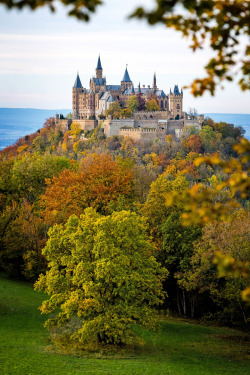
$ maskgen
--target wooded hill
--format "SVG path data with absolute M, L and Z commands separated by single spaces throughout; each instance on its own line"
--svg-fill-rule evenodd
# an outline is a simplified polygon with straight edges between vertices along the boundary
M 36 288 L 49 293 L 50 299 L 42 304 L 41 309 L 43 313 L 57 312 L 47 323 L 48 327 L 68 325 L 77 316 L 76 328 L 70 334 L 73 341 L 85 342 L 90 349 L 100 344 L 122 345 L 135 340 L 136 335 L 133 328 L 136 323 L 149 329 L 155 326 L 154 308 L 193 318 L 197 318 L 247 330 L 249 306 L 242 298 L 242 293 L 248 284 L 250 251 L 249 240 L 249 206 L 247 194 L 242 194 L 227 183 L 229 178 L 236 178 L 243 170 L 224 167 L 226 162 L 234 166 L 241 161 L 237 147 L 244 133 L 243 128 L 206 119 L 199 133 L 191 126 L 179 141 L 169 134 L 164 142 L 137 143 L 130 139 L 117 136 L 105 138 L 101 128 L 85 133 L 73 123 L 70 130 L 64 134 L 56 129 L 54 119 L 50 118 L 45 122 L 44 127 L 33 134 L 23 137 L 0 153 L 0 204 L 1 208 L 0 225 L 0 261 L 2 270 L 12 277 L 36 281 Z M 225 261 L 241 262 L 243 271 L 219 275 L 216 264 L 218 251 Z M 197 191 L 197 198 L 202 188 L 207 193 L 194 209 L 188 200 L 188 191 Z M 196 162 L 200 157 L 214 162 Z

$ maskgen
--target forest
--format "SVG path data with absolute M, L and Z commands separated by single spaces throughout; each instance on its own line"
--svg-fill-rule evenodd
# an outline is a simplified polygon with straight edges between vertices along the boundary
M 249 143 L 244 137 L 244 129 L 231 124 L 205 119 L 201 129 L 187 128 L 180 140 L 169 134 L 163 143 L 159 141 L 139 143 L 122 136 L 105 137 L 101 126 L 84 133 L 76 123 L 64 134 L 56 128 L 55 118 L 49 118 L 41 129 L 20 139 L 13 145 L 5 148 L 0 154 L 0 243 L 0 256 L 1 272 L 13 279 L 31 281 L 37 290 L 45 292 L 49 297 L 40 306 L 41 313 L 50 315 L 45 325 L 52 332 L 56 328 L 69 340 L 88 350 L 93 350 L 103 345 L 118 347 L 135 343 L 140 345 L 143 341 L 135 327 L 140 326 L 150 330 L 156 328 L 159 314 L 177 316 L 198 320 L 204 323 L 217 324 L 239 329 L 249 333 L 249 262 L 250 256 L 249 235 L 250 231 L 249 208 Z

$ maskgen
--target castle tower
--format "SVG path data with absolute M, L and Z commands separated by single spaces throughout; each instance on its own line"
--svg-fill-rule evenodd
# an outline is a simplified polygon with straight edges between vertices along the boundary
M 170 88 L 169 100 L 169 104 L 170 118 L 174 119 L 178 119 L 183 118 L 183 93 L 182 89 L 180 93 L 178 86 L 179 85 L 175 85 L 173 93 L 172 92 Z
M 94 116 L 95 114 L 95 95 L 93 91 L 94 90 L 91 90 L 88 96 L 88 115 L 90 116 Z
M 72 115 L 73 119 L 75 119 L 79 118 L 79 95 L 82 93 L 83 89 L 81 81 L 78 73 L 74 84 L 72 90 Z
M 132 87 L 132 82 L 129 75 L 127 68 L 127 65 L 125 71 L 123 78 L 121 82 L 121 90 L 124 91 L 127 89 Z
M 103 69 L 102 68 L 100 57 L 100 56 L 99 54 L 96 70 L 96 78 L 102 78 Z

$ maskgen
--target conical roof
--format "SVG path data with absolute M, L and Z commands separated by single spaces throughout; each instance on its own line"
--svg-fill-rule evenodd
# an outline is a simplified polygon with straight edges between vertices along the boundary
M 127 67 L 126 68 L 123 78 L 122 82 L 131 82 L 131 80 L 128 72 Z
M 73 88 L 82 88 L 82 85 L 78 72 L 77 75 L 75 82 L 73 86 Z
M 175 84 L 174 91 L 175 96 L 176 95 L 180 95 L 179 89 L 177 84 L 176 86 Z
M 100 55 L 99 55 L 96 69 L 98 70 L 102 70 L 101 60 L 100 59 Z

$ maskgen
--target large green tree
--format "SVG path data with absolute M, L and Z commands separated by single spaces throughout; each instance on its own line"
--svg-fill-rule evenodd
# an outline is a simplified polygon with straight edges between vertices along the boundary
M 202 229 L 202 238 L 195 244 L 190 269 L 186 272 L 179 275 L 179 284 L 186 289 L 189 293 L 192 292 L 198 295 L 209 293 L 210 297 L 216 305 L 216 310 L 213 316 L 214 319 L 218 319 L 225 324 L 244 324 L 249 332 L 249 306 L 242 301 L 242 292 L 247 285 L 247 280 L 244 276 L 249 273 L 250 239 L 250 226 L 249 211 L 240 210 L 232 215 L 232 222 L 220 222 L 210 223 Z M 218 252 L 226 260 L 229 270 L 235 261 L 245 265 L 244 274 L 235 267 L 235 274 L 228 274 L 224 266 L 222 269 L 223 273 L 220 274 L 221 278 L 219 277 L 216 265 L 214 259 L 214 254 Z
M 127 107 L 133 112 L 138 110 L 139 104 L 138 100 L 136 95 L 132 95 L 134 96 L 129 97 L 127 101 Z
M 134 213 L 127 211 L 115 212 L 108 216 L 102 216 L 89 207 L 79 219 L 74 215 L 70 217 L 66 225 L 56 225 L 49 230 L 49 239 L 43 252 L 49 263 L 49 269 L 45 275 L 41 275 L 36 284 L 36 289 L 43 290 L 50 295 L 49 299 L 43 303 L 40 309 L 44 313 L 54 313 L 52 317 L 45 323 L 47 327 L 70 325 L 73 318 L 78 320 L 78 329 L 72 327 L 71 338 L 81 343 L 88 348 L 95 347 L 101 344 L 110 344 L 117 345 L 134 343 L 136 335 L 133 327 L 137 324 L 149 328 L 153 328 L 157 317 L 152 307 L 159 305 L 163 298 L 162 283 L 166 270 L 162 269 L 152 255 L 154 249 L 146 233 L 146 228 L 144 220 Z

